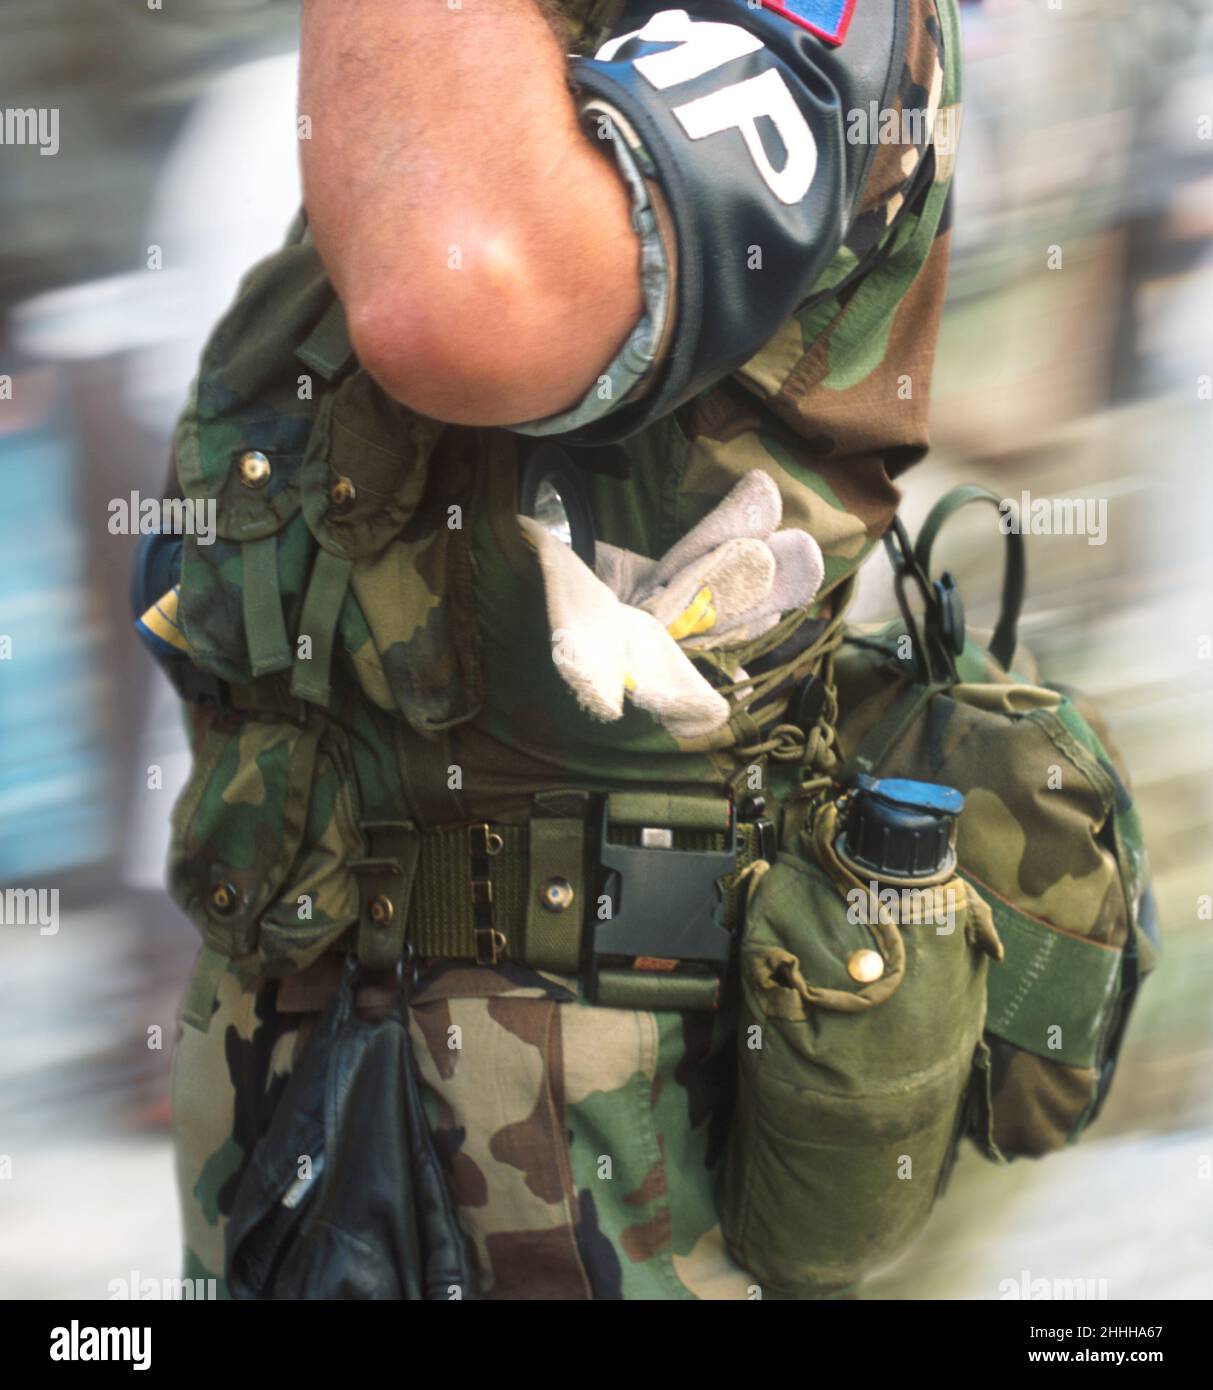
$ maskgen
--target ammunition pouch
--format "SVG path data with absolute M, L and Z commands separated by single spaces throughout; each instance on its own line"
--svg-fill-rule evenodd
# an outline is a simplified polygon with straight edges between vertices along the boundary
M 301 226 L 284 248 L 248 273 L 235 303 L 205 347 L 194 392 L 177 430 L 174 450 L 183 496 L 198 506 L 214 506 L 217 520 L 211 544 L 192 534 L 182 538 L 180 600 L 175 615 L 192 664 L 203 676 L 244 688 L 268 676 L 285 676 L 292 698 L 328 709 L 339 666 L 371 704 L 427 737 L 474 717 L 482 700 L 471 578 L 470 518 L 477 504 L 476 434 L 441 425 L 395 404 L 371 382 L 354 357 L 341 307 Z M 293 351 L 259 351 L 259 324 L 276 322 Z
M 278 975 L 306 967 L 338 942 L 358 917 L 359 895 L 352 864 L 364 855 L 357 792 L 343 733 L 318 715 L 303 708 L 293 722 L 276 713 L 199 711 L 195 714 L 196 742 L 192 775 L 173 812 L 169 864 L 169 892 L 200 930 L 206 945 L 248 973 Z

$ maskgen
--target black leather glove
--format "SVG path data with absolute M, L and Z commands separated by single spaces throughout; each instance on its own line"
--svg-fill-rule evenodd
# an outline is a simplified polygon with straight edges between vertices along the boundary
M 456 1218 L 422 1103 L 408 1030 L 406 1000 L 379 1022 L 364 1021 L 353 1014 L 357 962 L 347 961 L 342 981 L 293 1068 L 270 1122 L 239 1182 L 225 1235 L 227 1279 L 233 1299 L 442 1301 L 477 1297 L 468 1246 Z M 313 1177 L 302 1182 L 297 1165 L 302 1154 L 312 1159 Z

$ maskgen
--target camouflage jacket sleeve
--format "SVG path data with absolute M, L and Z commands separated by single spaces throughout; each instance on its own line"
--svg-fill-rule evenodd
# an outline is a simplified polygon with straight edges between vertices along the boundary
M 880 463 L 893 478 L 924 456 L 928 442 L 927 419 L 935 349 L 946 290 L 951 221 L 951 188 L 961 116 L 960 33 L 955 0 L 909 0 L 904 60 L 888 106 L 848 112 L 848 140 L 870 144 L 872 155 L 857 210 L 835 254 L 804 302 L 733 376 L 751 400 L 756 395 L 777 418 L 802 438 L 817 467 L 830 469 Z
M 857 136 L 851 114 L 883 111 L 896 101 L 917 0 L 878 4 L 873 0 L 791 0 L 789 6 L 755 5 L 745 0 L 703 0 L 692 9 L 653 9 L 643 0 L 629 0 L 608 41 L 572 65 L 572 79 L 582 96 L 584 110 L 608 122 L 643 159 L 671 212 L 677 243 L 677 321 L 666 357 L 650 390 L 614 410 L 609 420 L 582 431 L 584 443 L 626 437 L 683 404 L 748 361 L 814 293 L 865 205 L 869 172 L 877 164 L 875 143 Z

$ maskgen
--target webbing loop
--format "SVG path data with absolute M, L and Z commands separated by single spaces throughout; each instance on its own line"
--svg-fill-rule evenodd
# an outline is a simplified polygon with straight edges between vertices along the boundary
M 293 696 L 327 707 L 330 697 L 331 668 L 337 627 L 350 579 L 352 562 L 321 548 L 317 553 L 305 597 L 300 622 L 300 636 L 310 639 L 310 655 L 299 654 L 294 663 L 290 689 Z
M 1026 589 L 1026 558 L 1021 526 L 1011 504 L 986 487 L 975 484 L 965 484 L 952 489 L 935 504 L 922 525 L 914 549 L 914 560 L 929 582 L 932 548 L 941 528 L 952 515 L 971 503 L 982 502 L 992 505 L 1004 516 L 1010 511 L 1014 524 L 1007 528 L 1000 526 L 1007 539 L 1000 613 L 989 647 L 990 654 L 1009 672 L 1017 644 L 1017 631 Z
M 278 573 L 276 535 L 271 534 L 256 540 L 244 541 L 241 546 L 242 564 L 241 595 L 251 674 L 255 678 L 285 670 L 292 664 L 292 654 L 286 631 Z

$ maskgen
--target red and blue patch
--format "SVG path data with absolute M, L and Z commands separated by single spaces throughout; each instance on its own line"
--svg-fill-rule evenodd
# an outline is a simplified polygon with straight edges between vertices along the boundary
M 840 46 L 844 43 L 857 0 L 760 0 L 763 6 L 805 29 L 819 38 L 835 46 Z

